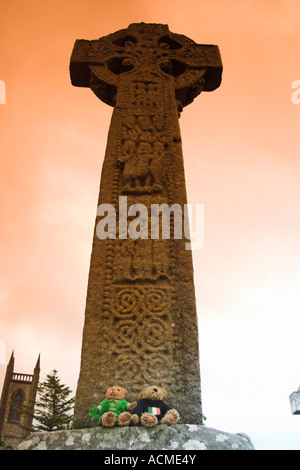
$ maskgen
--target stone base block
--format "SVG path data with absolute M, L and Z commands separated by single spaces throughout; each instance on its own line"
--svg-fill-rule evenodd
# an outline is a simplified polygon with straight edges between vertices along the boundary
M 177 424 L 173 426 L 158 425 L 152 428 L 147 428 L 139 426 L 121 427 L 116 427 L 108 429 L 100 427 L 49 432 L 40 432 L 31 434 L 28 438 L 19 444 L 18 450 L 111 450 L 120 451 L 124 450 L 128 451 L 143 450 L 179 451 L 202 450 L 255 450 L 248 436 L 242 433 L 234 434 L 228 433 L 204 426 L 184 424 Z

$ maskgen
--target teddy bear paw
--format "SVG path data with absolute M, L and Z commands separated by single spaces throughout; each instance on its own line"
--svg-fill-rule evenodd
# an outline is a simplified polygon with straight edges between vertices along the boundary
M 148 427 L 152 427 L 157 425 L 158 424 L 158 420 L 156 416 L 149 413 L 143 413 L 141 417 L 141 424 Z
M 130 403 L 129 408 L 130 412 L 131 411 L 137 406 L 137 402 L 132 402 L 134 403 Z
M 136 414 L 132 414 L 131 417 L 131 423 L 135 425 L 137 425 L 139 422 L 139 416 Z
M 118 425 L 121 426 L 128 426 L 130 424 L 131 420 L 131 414 L 128 412 L 125 412 L 121 413 L 118 419 Z
M 103 427 L 110 427 L 114 426 L 116 419 L 116 415 L 112 412 L 108 412 L 104 413 L 102 418 L 101 423 Z
M 176 424 L 179 419 L 179 415 L 177 411 L 174 409 L 170 409 L 165 415 L 161 421 L 161 423 L 167 425 L 171 425 Z

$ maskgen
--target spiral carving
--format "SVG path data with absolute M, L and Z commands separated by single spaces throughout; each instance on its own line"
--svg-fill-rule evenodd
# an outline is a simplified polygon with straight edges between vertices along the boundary
M 139 299 L 139 295 L 138 291 L 129 288 L 125 288 L 120 291 L 117 296 L 115 304 L 114 313 L 117 317 L 124 318 L 132 318 L 136 313 Z
M 145 304 L 149 312 L 153 313 L 157 315 L 162 315 L 167 313 L 167 309 L 168 303 L 165 291 L 161 289 L 150 289 L 149 292 L 146 292 L 145 297 Z

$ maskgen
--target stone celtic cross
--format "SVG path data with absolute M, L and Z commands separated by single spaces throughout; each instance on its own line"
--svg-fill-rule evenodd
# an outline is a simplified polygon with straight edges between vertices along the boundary
M 108 387 L 118 384 L 127 388 L 129 400 L 133 401 L 145 385 L 160 385 L 168 391 L 167 401 L 180 412 L 181 422 L 199 424 L 202 420 L 197 320 L 191 252 L 186 249 L 184 236 L 180 239 L 174 236 L 174 215 L 170 214 L 171 234 L 169 239 L 162 237 L 109 237 L 100 240 L 96 233 L 100 216 L 96 220 L 90 268 L 83 335 L 80 373 L 76 395 L 74 422 L 76 428 L 91 426 L 88 409 L 102 400 Z M 213 45 L 199 45 L 184 36 L 171 33 L 167 25 L 139 23 L 97 40 L 76 40 L 71 59 L 70 70 L 72 85 L 91 88 L 98 98 L 114 107 L 103 166 L 98 204 L 111 204 L 120 215 L 121 196 L 126 197 L 127 205 L 142 204 L 149 209 L 153 204 L 183 207 L 187 203 L 180 131 L 178 121 L 180 111 L 202 91 L 212 91 L 221 84 L 222 66 L 218 47 Z

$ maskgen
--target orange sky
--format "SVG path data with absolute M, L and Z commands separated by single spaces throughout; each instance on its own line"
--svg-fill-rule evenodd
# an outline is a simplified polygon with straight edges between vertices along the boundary
M 288 395 L 300 385 L 299 294 L 300 267 L 299 238 L 300 233 L 299 142 L 300 105 L 292 104 L 292 82 L 300 78 L 300 7 L 298 1 L 214 0 L 208 2 L 196 0 L 110 1 L 55 0 L 42 2 L 35 0 L 1 0 L 0 35 L 0 79 L 6 83 L 6 104 L 0 104 L 1 201 L 0 340 L 5 347 L 7 359 L 14 348 L 17 372 L 31 372 L 41 352 L 42 377 L 54 368 L 58 369 L 62 380 L 75 391 L 79 367 L 81 339 L 88 271 L 101 168 L 112 109 L 98 100 L 90 90 L 71 87 L 68 68 L 74 41 L 78 38 L 95 39 L 140 21 L 166 23 L 172 32 L 183 34 L 200 43 L 219 44 L 224 67 L 222 86 L 212 93 L 204 93 L 183 111 L 180 121 L 189 202 L 205 206 L 205 239 L 203 249 L 194 253 L 195 280 L 199 319 L 203 404 L 208 426 L 234 432 L 247 432 L 258 448 L 300 448 L 298 436 L 299 418 L 290 414 Z

